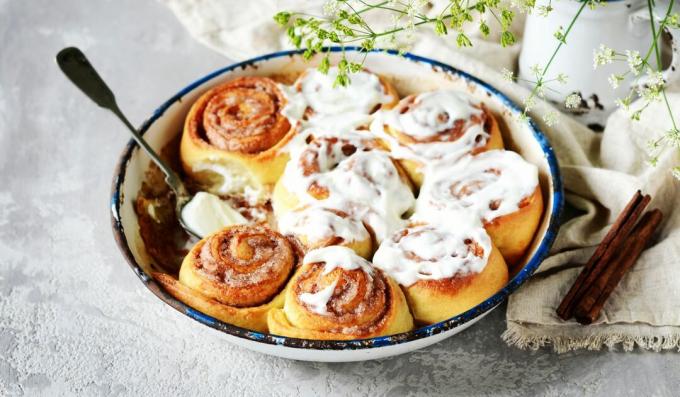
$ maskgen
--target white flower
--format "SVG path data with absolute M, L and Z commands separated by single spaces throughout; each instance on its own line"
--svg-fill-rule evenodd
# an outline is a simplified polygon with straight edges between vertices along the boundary
M 563 73 L 559 73 L 556 78 L 557 81 L 562 84 L 566 84 L 568 80 L 568 76 Z
M 557 113 L 554 111 L 550 111 L 543 116 L 543 120 L 548 126 L 552 126 L 556 123 L 557 119 Z
M 657 101 L 661 99 L 663 89 L 665 84 L 662 73 L 648 68 L 647 73 L 646 80 L 643 85 L 637 87 L 636 91 L 639 96 L 645 100 L 649 102 Z
M 531 110 L 536 104 L 536 99 L 534 95 L 530 96 L 524 101 L 525 109 L 527 112 Z
M 340 8 L 340 2 L 336 0 L 328 0 L 324 2 L 322 10 L 324 16 L 332 18 L 336 15 Z
M 619 87 L 620 83 L 620 82 L 624 80 L 624 76 L 623 75 L 611 74 L 608 79 L 609 83 L 613 89 L 617 89 Z
M 514 73 L 506 68 L 502 68 L 501 73 L 504 80 L 512 82 L 514 81 Z
M 547 17 L 548 15 L 553 9 L 550 5 L 546 5 L 548 6 L 539 6 L 538 9 L 538 15 L 542 17 Z
M 565 106 L 570 109 L 575 109 L 579 107 L 582 101 L 582 100 L 581 96 L 577 93 L 573 93 L 569 95 L 568 95 L 565 100 Z
M 672 176 L 679 180 L 680 180 L 680 166 L 675 166 L 671 171 Z
M 636 76 L 640 74 L 642 69 L 643 61 L 640 55 L 639 51 L 635 51 L 625 50 L 626 60 L 631 71 Z
M 619 107 L 625 110 L 629 110 L 631 101 L 630 98 L 628 98 L 620 99 L 620 98 L 615 100 L 615 104 Z
M 673 128 L 667 132 L 666 135 L 667 140 L 670 141 L 671 145 L 677 147 L 675 148 L 680 148 L 680 132 L 677 128 Z
M 611 48 L 607 47 L 603 44 L 599 45 L 599 49 L 594 51 L 593 62 L 594 70 L 599 66 L 608 64 L 612 63 L 615 55 L 615 51 Z
M 534 65 L 530 67 L 530 71 L 538 78 L 542 74 L 542 70 L 539 64 L 534 64 Z

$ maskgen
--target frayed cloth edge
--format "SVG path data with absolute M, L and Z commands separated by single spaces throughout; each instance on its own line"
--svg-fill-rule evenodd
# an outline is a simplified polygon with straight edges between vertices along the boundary
M 610 350 L 615 350 L 620 346 L 625 352 L 630 352 L 636 349 L 658 352 L 665 350 L 673 350 L 680 351 L 680 328 L 676 331 L 657 333 L 651 332 L 634 335 L 622 332 L 614 332 L 604 331 L 586 335 L 577 335 L 567 336 L 563 334 L 556 334 L 552 335 L 544 333 L 540 335 L 533 333 L 523 326 L 515 323 L 508 323 L 508 327 L 500 337 L 509 345 L 526 350 L 537 350 L 546 346 L 551 346 L 556 353 L 563 353 L 578 349 L 600 350 L 606 347 Z

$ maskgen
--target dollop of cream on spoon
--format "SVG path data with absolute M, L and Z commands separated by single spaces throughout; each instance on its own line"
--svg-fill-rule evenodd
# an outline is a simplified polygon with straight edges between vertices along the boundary
M 240 213 L 225 201 L 213 194 L 205 192 L 199 192 L 182 208 L 181 215 L 183 223 L 195 233 L 202 238 L 229 226 L 237 224 L 244 224 L 248 222 Z

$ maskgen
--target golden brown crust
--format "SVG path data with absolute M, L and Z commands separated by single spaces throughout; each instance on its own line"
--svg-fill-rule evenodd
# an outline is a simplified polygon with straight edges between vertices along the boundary
M 519 206 L 519 210 L 484 223 L 485 229 L 504 257 L 511 268 L 521 260 L 532 241 L 541 220 L 544 208 L 542 193 L 539 185 L 530 196 L 522 200 Z
M 283 291 L 297 263 L 298 255 L 288 239 L 276 232 L 262 226 L 237 225 L 224 229 L 205 238 L 197 243 L 183 261 L 179 274 L 179 280 L 164 274 L 153 274 L 168 292 L 188 305 L 226 322 L 239 325 L 253 324 L 261 329 L 266 322 L 266 312 L 273 307 L 281 307 L 283 300 Z
M 280 234 L 262 226 L 253 226 L 237 225 L 222 230 L 205 238 L 195 245 L 187 256 L 180 271 L 179 279 L 183 284 L 225 304 L 238 307 L 245 307 L 261 305 L 269 300 L 283 288 L 295 264 L 295 253 L 288 240 Z
M 191 137 L 221 150 L 251 154 L 264 152 L 273 147 L 284 138 L 291 128 L 290 122 L 280 113 L 286 102 L 285 96 L 271 79 L 264 77 L 241 77 L 220 85 L 204 93 L 194 104 L 186 121 L 186 130 Z
M 508 268 L 502 256 L 496 247 L 493 246 L 485 268 L 479 273 L 463 276 L 455 276 L 450 278 L 438 280 L 421 280 L 403 289 L 414 317 L 419 323 L 430 324 L 445 320 L 466 311 L 490 297 L 503 287 L 508 281 Z
M 324 275 L 324 264 L 312 263 L 303 266 L 293 278 L 287 292 L 283 310 L 274 310 L 269 315 L 268 323 L 271 331 L 275 334 L 313 339 L 357 339 L 408 331 L 414 326 L 404 297 L 398 286 L 381 272 L 377 270 L 368 273 L 362 269 L 346 270 L 338 267 Z M 334 284 L 332 293 L 325 307 L 326 313 L 322 314 L 317 312 L 300 298 L 301 294 L 314 294 Z

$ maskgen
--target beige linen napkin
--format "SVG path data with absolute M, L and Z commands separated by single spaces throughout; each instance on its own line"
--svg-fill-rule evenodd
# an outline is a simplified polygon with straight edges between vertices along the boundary
M 549 127 L 542 122 L 543 116 L 553 109 L 546 105 L 538 106 L 531 114 L 548 137 L 559 160 L 564 181 L 567 203 L 581 212 L 562 226 L 549 257 L 530 280 L 510 298 L 507 310 L 507 330 L 502 336 L 508 343 L 523 348 L 538 348 L 550 343 L 557 352 L 581 348 L 596 349 L 621 345 L 626 351 L 637 347 L 654 350 L 680 348 L 680 208 L 680 183 L 668 171 L 680 161 L 677 149 L 662 154 L 656 168 L 647 164 L 646 143 L 670 127 L 670 122 L 662 103 L 651 105 L 639 122 L 633 122 L 620 110 L 610 116 L 604 134 L 597 134 L 567 116 L 560 115 L 556 124 Z M 608 300 L 598 321 L 591 326 L 582 326 L 573 321 L 563 322 L 555 314 L 556 308 L 585 262 L 637 188 L 654 196 L 650 208 L 657 207 L 663 211 L 665 218 L 658 240 L 641 257 Z M 194 37 L 233 60 L 290 47 L 284 34 L 270 19 L 279 10 L 304 10 L 320 14 L 323 1 L 280 1 L 236 2 L 217 0 L 161 0 L 171 8 Z M 489 82 L 518 103 L 529 93 L 526 89 L 503 79 L 497 71 L 503 68 L 514 69 L 519 45 L 504 50 L 495 42 L 476 39 L 473 49 L 458 50 L 451 38 L 441 38 L 425 30 L 414 35 L 411 51 L 445 62 Z M 680 93 L 669 94 L 672 109 L 680 109 Z

